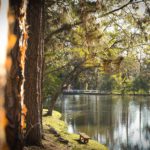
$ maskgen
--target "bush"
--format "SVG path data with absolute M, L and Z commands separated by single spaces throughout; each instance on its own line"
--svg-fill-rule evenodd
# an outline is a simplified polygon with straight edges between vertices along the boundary
M 144 76 L 140 75 L 138 76 L 133 80 L 132 85 L 132 91 L 137 92 L 140 94 L 142 94 L 149 93 L 149 89 L 150 89 L 148 78 L 147 78 Z

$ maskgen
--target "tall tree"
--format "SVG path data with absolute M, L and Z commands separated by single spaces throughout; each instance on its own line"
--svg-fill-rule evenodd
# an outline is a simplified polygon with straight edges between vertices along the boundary
M 43 37 L 42 30 L 43 32 L 42 24 L 43 14 L 42 16 L 43 10 L 43 0 L 36 1 L 30 0 L 11 0 L 10 5 L 15 15 L 15 19 L 14 32 L 18 38 L 15 46 L 11 52 L 12 62 L 12 66 L 7 80 L 8 80 L 6 88 L 6 102 L 5 104 L 7 112 L 7 117 L 9 122 L 7 126 L 6 132 L 8 145 L 9 145 L 10 149 L 14 150 L 19 150 L 23 149 L 24 139 L 28 145 L 40 145 L 41 143 L 41 112 L 41 82 L 42 78 L 43 46 Z M 23 129 L 26 125 L 26 132 L 24 135 Z M 26 107 L 28 112 L 26 116 Z M 26 123 L 25 122 L 25 115 L 26 117 Z M 26 104 L 26 106 L 24 105 L 24 101 Z
M 8 75 L 6 88 L 5 92 L 5 99 L 6 99 L 5 103 L 7 114 L 8 124 L 6 130 L 6 135 L 8 144 L 10 148 L 10 149 L 15 150 L 13 149 L 20 150 L 23 148 L 23 140 L 22 133 L 21 120 L 22 116 L 21 114 L 23 101 L 22 100 L 22 90 L 21 88 L 23 80 L 23 69 L 24 65 L 22 61 L 23 61 L 25 56 L 22 54 L 26 51 L 23 48 L 21 40 L 22 33 L 20 28 L 19 25 L 24 17 L 24 13 L 21 12 L 22 6 L 23 8 L 21 0 L 11 0 L 10 3 L 11 9 L 14 13 L 15 17 L 14 29 L 14 33 L 18 38 L 16 43 L 14 47 L 11 51 L 12 65 L 10 71 L 10 72 Z M 20 45 L 19 43 L 20 40 Z
M 27 109 L 27 114 L 26 119 L 27 125 L 26 130 L 26 143 L 29 145 L 41 145 L 42 130 L 41 117 L 41 88 L 42 82 L 43 52 L 43 24 L 43 7 L 44 1 L 40 0 L 30 0 L 28 6 L 27 17 L 27 21 L 29 25 L 29 38 L 28 47 L 26 55 L 26 59 L 25 80 L 25 102 Z

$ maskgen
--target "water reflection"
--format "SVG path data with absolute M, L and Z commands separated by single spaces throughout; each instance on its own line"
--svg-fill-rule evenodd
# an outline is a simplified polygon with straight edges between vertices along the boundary
M 150 102 L 149 97 L 143 97 L 141 96 L 137 97 L 123 96 L 125 97 L 117 96 L 105 96 L 83 95 L 68 95 L 63 97 L 63 101 L 57 106 L 63 114 L 65 122 L 69 125 L 68 131 L 72 133 L 77 133 L 81 131 L 86 133 L 96 140 L 103 144 L 107 145 L 111 150 L 139 150 L 150 150 Z

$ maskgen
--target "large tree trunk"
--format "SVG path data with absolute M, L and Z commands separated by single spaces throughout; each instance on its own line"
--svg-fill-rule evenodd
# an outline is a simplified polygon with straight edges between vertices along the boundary
M 42 31 L 42 16 L 43 9 L 42 11 L 43 5 L 42 0 L 31 0 L 29 1 L 27 17 L 29 26 L 29 38 L 28 49 L 26 55 L 26 59 L 25 80 L 25 103 L 27 107 L 27 114 L 26 119 L 27 123 L 26 142 L 26 144 L 31 145 L 41 145 L 42 130 L 41 119 L 41 92 L 42 76 L 42 72 L 43 52 L 43 37 L 41 33 Z
M 7 142 L 11 150 L 20 150 L 23 148 L 23 144 L 21 132 L 21 128 L 20 124 L 21 120 L 21 97 L 20 93 L 21 89 L 22 79 L 23 79 L 20 65 L 20 58 L 19 43 L 19 39 L 18 39 L 15 46 L 12 50 L 11 52 L 12 62 L 12 66 L 7 78 L 7 83 L 5 91 L 5 99 L 6 99 L 5 103 L 7 114 L 8 124 L 6 130 L 6 134 Z M 10 4 L 13 10 L 15 7 L 15 13 L 19 15 L 20 1 L 18 0 L 14 1 L 12 0 Z M 14 29 L 15 27 L 14 33 L 15 33 L 18 38 L 20 33 L 19 28 L 19 24 L 18 20 L 16 20 Z

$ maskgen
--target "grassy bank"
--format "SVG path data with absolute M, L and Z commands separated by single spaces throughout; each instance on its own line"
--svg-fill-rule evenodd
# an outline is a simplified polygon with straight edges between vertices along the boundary
M 100 144 L 97 142 L 93 140 L 89 140 L 89 143 L 87 144 L 80 144 L 75 140 L 79 139 L 79 135 L 75 134 L 71 134 L 67 132 L 67 125 L 63 122 L 65 121 L 60 120 L 61 116 L 61 114 L 59 112 L 55 111 L 53 111 L 53 116 L 44 116 L 43 119 L 43 125 L 44 129 L 48 131 L 49 127 L 50 126 L 56 129 L 56 131 L 58 131 L 62 138 L 63 138 L 69 141 L 69 145 L 70 149 L 75 150 L 107 150 L 107 149 L 104 145 Z M 58 138 L 54 137 L 52 138 L 56 138 L 56 139 Z M 44 112 L 46 111 L 45 109 Z

